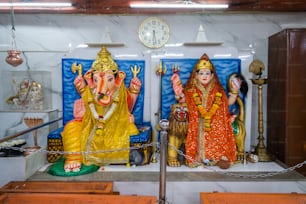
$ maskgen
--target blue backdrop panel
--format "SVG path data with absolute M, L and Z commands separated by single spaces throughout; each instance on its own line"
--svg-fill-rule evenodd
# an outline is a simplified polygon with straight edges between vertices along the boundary
M 81 74 L 83 74 L 90 69 L 92 64 L 94 60 L 81 59 L 77 58 L 66 58 L 62 60 L 62 76 L 63 98 L 63 126 L 69 121 L 74 118 L 73 115 L 73 109 L 74 101 L 80 98 L 80 96 L 77 92 L 73 83 L 74 80 L 78 73 L 73 73 L 71 70 L 71 65 L 76 62 L 78 64 L 82 64 L 83 69 Z M 124 81 L 126 87 L 129 87 L 130 80 L 132 79 L 133 75 L 130 68 L 135 66 L 140 67 L 140 71 L 138 77 L 142 82 L 142 87 L 138 98 L 135 105 L 133 112 L 135 119 L 136 124 L 143 124 L 143 116 L 144 94 L 144 88 L 145 80 L 144 82 L 145 64 L 145 60 L 114 60 L 118 65 L 119 70 L 126 72 L 126 77 Z
M 161 118 L 165 119 L 169 119 L 170 110 L 170 106 L 176 102 L 175 95 L 173 90 L 171 81 L 171 77 L 173 73 L 172 70 L 173 66 L 179 67 L 180 70 L 179 73 L 183 85 L 185 85 L 198 59 L 162 59 L 162 64 L 164 69 L 166 66 L 166 73 L 162 76 L 161 89 Z M 211 59 L 212 62 L 215 68 L 220 81 L 226 92 L 228 92 L 227 81 L 230 75 L 234 73 L 241 73 L 241 59 Z M 235 105 L 230 110 L 235 112 Z

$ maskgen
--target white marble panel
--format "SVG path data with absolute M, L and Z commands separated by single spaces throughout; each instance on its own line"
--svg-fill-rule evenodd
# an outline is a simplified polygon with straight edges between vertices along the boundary
M 248 67 L 252 59 L 261 59 L 267 67 L 268 37 L 284 28 L 297 27 L 306 27 L 306 13 L 228 14 L 209 14 L 179 15 L 158 15 L 170 25 L 171 35 L 168 44 L 177 44 L 195 41 L 198 29 L 202 25 L 210 42 L 223 42 L 219 49 L 205 46 L 195 47 L 184 46 L 174 47 L 166 47 L 155 50 L 149 49 L 143 46 L 138 39 L 138 25 L 148 16 L 142 15 L 63 15 L 36 14 L 32 15 L 20 14 L 15 15 L 16 40 L 17 48 L 23 51 L 22 56 L 24 60 L 23 64 L 14 68 L 5 62 L 6 51 L 11 48 L 11 19 L 9 14 L 0 14 L 0 64 L 1 70 L 36 71 L 51 71 L 52 84 L 50 88 L 52 95 L 52 109 L 62 110 L 61 59 L 65 57 L 75 57 L 94 58 L 100 48 L 88 48 L 85 54 L 78 45 L 86 43 L 103 43 L 103 37 L 106 27 L 110 30 L 112 41 L 116 43 L 123 43 L 124 47 L 109 48 L 113 55 L 137 53 L 138 57 L 147 61 L 145 108 L 145 119 L 151 120 L 154 124 L 157 120 L 155 114 L 158 109 L 158 100 L 159 95 L 157 83 L 159 79 L 155 74 L 156 61 L 151 58 L 152 53 L 161 53 L 165 55 L 171 53 L 182 53 L 186 56 L 198 57 L 206 51 L 212 58 L 215 53 L 211 50 L 217 50 L 217 54 L 227 54 L 226 49 L 233 48 L 231 53 L 232 57 L 238 57 L 242 59 L 244 73 L 246 78 L 252 78 L 248 72 Z M 247 117 L 246 121 L 248 138 L 246 146 L 251 148 L 257 144 L 257 100 L 256 87 L 249 84 L 251 88 L 247 100 Z M 264 89 L 264 137 L 266 137 L 266 89 Z M 0 125 L 6 128 L 11 127 L 9 118 Z M 267 76 L 268 66 L 263 75 Z

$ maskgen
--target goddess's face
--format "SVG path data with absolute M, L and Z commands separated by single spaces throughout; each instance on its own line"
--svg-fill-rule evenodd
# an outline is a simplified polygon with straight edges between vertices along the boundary
M 200 84 L 201 83 L 202 85 L 206 85 L 210 83 L 209 82 L 213 79 L 214 75 L 214 73 L 212 73 L 210 69 L 200 69 L 197 73 L 196 77 Z

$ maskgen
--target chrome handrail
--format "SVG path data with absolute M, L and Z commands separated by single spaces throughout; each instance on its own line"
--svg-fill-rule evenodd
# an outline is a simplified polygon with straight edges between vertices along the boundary
M 3 137 L 5 138 L 0 139 L 0 143 L 6 141 L 13 139 L 27 133 L 43 127 L 59 121 L 63 119 L 62 118 L 61 116 L 60 118 L 50 121 L 34 127 L 21 131 L 9 136 Z

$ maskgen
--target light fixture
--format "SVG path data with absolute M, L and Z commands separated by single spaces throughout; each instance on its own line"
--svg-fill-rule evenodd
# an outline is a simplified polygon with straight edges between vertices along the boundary
M 10 3 L 0 3 L 0 7 L 32 7 L 71 7 L 72 5 L 72 3 L 58 2 L 40 2 L 42 3 L 34 2 L 15 2 L 17 3 L 12 2 Z
M 177 9 L 224 9 L 228 8 L 228 4 L 204 4 L 188 3 L 184 3 L 183 1 L 183 4 L 179 3 L 148 3 L 142 2 L 144 3 L 131 3 L 130 6 L 132 8 L 138 8 L 151 9 L 155 8 L 164 9 L 172 9 L 170 8 Z

